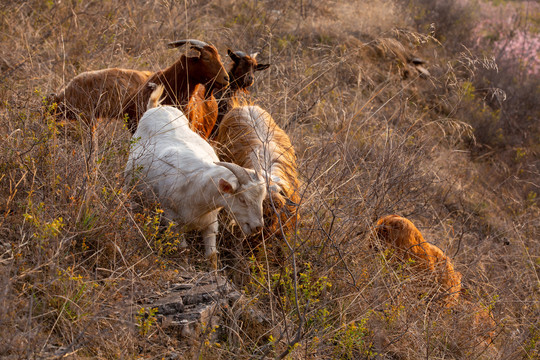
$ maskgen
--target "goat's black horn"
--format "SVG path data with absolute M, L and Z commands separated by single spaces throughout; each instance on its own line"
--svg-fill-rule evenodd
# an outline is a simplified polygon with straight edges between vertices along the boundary
M 203 48 L 203 47 L 208 45 L 208 44 L 202 41 L 194 39 L 182 39 L 184 40 L 179 40 L 171 42 L 170 41 L 167 45 L 172 48 L 176 48 L 184 45 L 188 43 L 197 48 Z
M 241 51 L 235 51 L 234 54 L 239 57 L 242 58 L 242 57 L 246 57 L 248 55 L 245 52 Z
M 417 57 L 414 57 L 409 60 L 412 64 L 417 65 L 421 65 L 426 63 L 425 60 L 422 59 Z

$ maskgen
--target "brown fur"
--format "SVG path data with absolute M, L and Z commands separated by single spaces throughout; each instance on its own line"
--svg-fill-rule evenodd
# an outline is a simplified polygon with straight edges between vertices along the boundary
M 73 78 L 60 93 L 51 95 L 50 101 L 58 104 L 60 111 L 64 113 L 66 117 L 73 119 L 80 114 L 87 121 L 98 118 L 113 118 L 122 117 L 122 103 L 128 98 L 134 95 L 139 87 L 153 74 L 148 71 L 141 71 L 117 68 L 112 68 L 101 70 L 84 72 Z
M 383 240 L 386 244 L 396 249 L 399 256 L 404 260 L 410 258 L 416 261 L 416 265 L 427 269 L 436 275 L 438 281 L 450 294 L 448 298 L 448 305 L 455 304 L 459 298 L 461 287 L 461 274 L 455 270 L 451 260 L 436 246 L 425 241 L 422 235 L 412 222 L 405 218 L 395 215 L 389 215 L 378 220 L 376 224 L 376 233 L 379 239 Z
M 218 113 L 218 104 L 213 94 L 211 92 L 206 98 L 206 88 L 200 84 L 195 89 L 193 95 L 186 106 L 185 111 L 191 125 L 191 129 L 196 132 L 205 139 L 208 139 L 217 119 Z
M 241 166 L 254 169 L 253 154 L 258 151 L 263 170 L 271 170 L 271 174 L 279 177 L 283 194 L 271 190 L 263 203 L 265 223 L 265 233 L 269 235 L 276 233 L 279 229 L 279 219 L 285 230 L 293 229 L 297 220 L 297 206 L 286 202 L 287 198 L 296 204 L 300 202 L 299 185 L 295 153 L 288 136 L 275 122 L 267 112 L 258 107 L 239 106 L 232 109 L 224 118 L 216 137 L 218 152 L 222 160 L 233 162 Z M 274 206 L 280 217 L 276 216 Z M 271 180 L 270 186 L 275 185 Z M 252 111 L 248 109 L 257 109 Z
M 204 84 L 208 86 L 212 86 L 217 89 L 228 85 L 228 76 L 224 68 L 216 48 L 212 45 L 206 45 L 199 49 L 201 56 L 190 56 L 182 55 L 180 59 L 166 69 L 154 73 L 139 89 L 135 95 L 124 103 L 124 110 L 128 115 L 128 124 L 132 133 L 134 133 L 139 120 L 145 111 L 148 100 L 153 90 L 151 83 L 164 86 L 164 96 L 162 101 L 163 105 L 179 105 L 192 122 L 198 121 L 199 113 L 192 113 L 187 105 L 191 97 L 199 84 Z

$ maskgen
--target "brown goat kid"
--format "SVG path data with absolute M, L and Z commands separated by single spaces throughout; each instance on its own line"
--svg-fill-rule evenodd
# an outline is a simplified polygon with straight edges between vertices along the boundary
M 221 160 L 232 162 L 244 167 L 253 169 L 262 173 L 269 185 L 269 190 L 263 204 L 265 224 L 265 235 L 271 235 L 277 233 L 280 229 L 280 222 L 284 230 L 293 229 L 297 220 L 297 209 L 300 199 L 298 178 L 295 152 L 288 136 L 275 122 L 269 113 L 257 106 L 238 106 L 230 110 L 224 118 L 218 130 L 216 141 Z
M 425 241 L 421 233 L 412 222 L 405 218 L 397 215 L 390 215 L 382 218 L 377 221 L 375 231 L 379 239 L 383 240 L 390 247 L 395 248 L 399 257 L 404 261 L 410 258 L 415 261 L 416 266 L 427 269 L 436 276 L 437 280 L 449 294 L 446 302 L 448 306 L 455 305 L 459 297 L 461 288 L 461 273 L 455 271 L 452 262 L 443 252 L 440 248 Z
M 217 133 L 217 128 L 223 117 L 231 109 L 231 99 L 236 96 L 239 91 L 247 92 L 247 88 L 253 85 L 254 81 L 254 72 L 266 69 L 271 65 L 267 64 L 258 64 L 256 60 L 257 53 L 249 55 L 241 51 L 232 52 L 229 48 L 227 53 L 233 62 L 228 73 L 230 83 L 229 87 L 214 91 L 213 85 L 209 88 L 202 85 L 198 85 L 189 101 L 186 109 L 186 113 L 190 121 L 192 129 L 197 132 L 205 139 L 214 138 Z
M 218 99 L 218 109 L 217 118 L 210 131 L 209 138 L 214 138 L 217 134 L 218 128 L 223 118 L 232 107 L 233 99 L 235 99 L 239 92 L 248 92 L 248 88 L 253 85 L 256 71 L 262 71 L 268 69 L 271 64 L 259 64 L 256 59 L 258 53 L 254 53 L 249 55 L 241 51 L 232 52 L 229 48 L 228 50 L 228 55 L 232 60 L 233 62 L 228 73 L 230 83 L 228 88 L 222 89 L 217 91 L 216 96 Z
M 74 119 L 80 114 L 85 121 L 91 121 L 98 118 L 121 118 L 123 115 L 122 105 L 125 100 L 133 96 L 142 84 L 144 84 L 152 74 L 151 72 L 117 68 L 110 68 L 101 70 L 84 72 L 76 76 L 57 94 L 50 94 L 49 99 L 50 104 L 54 102 L 58 104 L 59 112 L 64 114 L 65 118 Z
M 214 46 L 198 40 L 177 40 L 167 45 L 171 47 L 179 47 L 185 44 L 191 44 L 191 48 L 199 52 L 199 56 L 189 56 L 183 55 L 173 64 L 167 68 L 153 74 L 139 89 L 136 94 L 125 102 L 123 108 L 128 115 L 128 125 L 131 132 L 135 132 L 139 120 L 146 110 L 146 106 L 155 86 L 153 84 L 165 86 L 162 105 L 180 105 L 190 120 L 201 117 L 201 113 L 190 113 L 188 103 L 199 83 L 211 89 L 220 89 L 228 85 L 228 76 L 217 50 Z M 205 99 L 210 98 L 212 92 L 208 91 L 203 95 Z

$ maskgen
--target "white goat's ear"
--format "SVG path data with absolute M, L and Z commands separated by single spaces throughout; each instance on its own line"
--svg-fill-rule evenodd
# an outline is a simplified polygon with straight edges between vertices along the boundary
M 225 180 L 221 178 L 219 181 L 219 184 L 218 184 L 220 192 L 224 193 L 233 194 L 235 191 L 233 184 L 232 184 Z

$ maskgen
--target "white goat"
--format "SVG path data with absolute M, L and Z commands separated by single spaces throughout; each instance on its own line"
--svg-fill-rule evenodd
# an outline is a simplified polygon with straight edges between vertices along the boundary
M 197 134 L 190 129 L 187 117 L 177 108 L 169 106 L 157 106 L 163 87 L 159 86 L 153 93 L 148 104 L 149 109 L 145 112 L 133 137 L 133 144 L 125 170 L 126 183 L 135 182 L 144 196 L 157 196 L 166 218 L 189 229 L 201 230 L 205 245 L 205 254 L 215 267 L 217 263 L 216 234 L 218 230 L 217 216 L 220 209 L 224 208 L 228 210 L 246 235 L 250 235 L 261 230 L 263 225 L 263 217 L 262 202 L 266 195 L 266 188 L 263 177 L 252 169 L 247 169 L 232 163 L 218 162 L 218 158 L 212 147 Z

